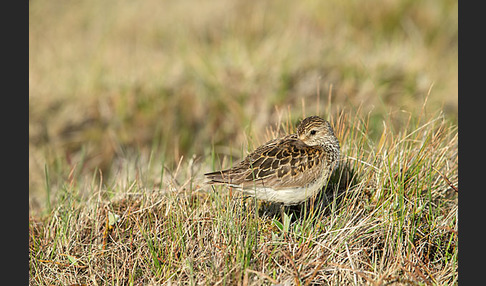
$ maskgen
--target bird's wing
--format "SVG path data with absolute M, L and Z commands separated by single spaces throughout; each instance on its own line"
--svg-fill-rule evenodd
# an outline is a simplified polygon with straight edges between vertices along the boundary
M 275 146 L 282 140 L 286 138 L 297 137 L 293 134 L 282 138 L 278 138 L 271 140 L 260 146 L 250 154 L 243 160 L 235 164 L 232 168 L 224 170 L 217 171 L 204 174 L 209 181 L 206 183 L 211 184 L 228 184 L 236 187 L 244 181 L 243 178 L 246 177 L 249 170 L 249 162 L 253 162 L 253 158 L 260 156 L 257 154 L 263 154 L 267 150 Z
M 324 149 L 318 146 L 309 146 L 301 141 L 293 134 L 282 138 L 270 141 L 259 147 L 231 169 L 205 174 L 212 181 L 209 183 L 223 183 L 242 188 L 262 187 L 266 186 L 274 188 L 288 188 L 301 186 L 305 185 L 309 176 L 314 179 L 321 174 L 322 168 L 321 162 Z

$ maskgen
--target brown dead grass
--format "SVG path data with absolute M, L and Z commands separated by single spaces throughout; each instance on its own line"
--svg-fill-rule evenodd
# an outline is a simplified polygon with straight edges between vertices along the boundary
M 368 123 L 366 119 L 360 121 L 343 114 L 333 121 L 347 157 L 327 187 L 315 201 L 286 209 L 288 217 L 280 218 L 272 205 L 258 203 L 258 212 L 254 200 L 239 198 L 238 194 L 223 188 L 212 189 L 202 184 L 201 175 L 204 169 L 195 161 L 182 163 L 177 172 L 163 174 L 162 189 L 148 188 L 141 175 L 125 182 L 118 180 L 107 186 L 98 182 L 83 186 L 67 186 L 52 211 L 42 218 L 30 217 L 30 279 L 32 284 L 47 285 L 76 284 L 99 285 L 107 284 L 124 285 L 192 284 L 269 285 L 276 282 L 297 285 L 343 284 L 400 285 L 457 284 L 457 132 L 439 117 L 395 134 L 386 127 L 379 144 L 365 147 L 372 142 L 362 137 Z M 80 189 L 89 188 L 91 193 L 88 197 L 80 195 Z M 119 215 L 119 221 L 110 223 L 109 216 Z M 349 126 L 344 131 L 338 126 Z M 284 227 L 279 226 L 278 221 L 284 222 Z

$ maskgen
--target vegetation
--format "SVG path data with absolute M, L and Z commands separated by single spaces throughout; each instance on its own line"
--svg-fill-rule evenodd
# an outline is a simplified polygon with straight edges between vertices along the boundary
M 457 186 L 457 1 L 368 1 L 364 4 L 350 1 L 213 1 L 196 4 L 188 1 L 134 1 L 29 2 L 29 210 L 29 272 L 32 285 L 122 285 L 189 284 L 264 285 L 281 283 L 309 285 L 364 284 L 457 285 Z M 345 156 L 339 169 L 317 198 L 299 206 L 288 207 L 283 218 L 272 204 L 255 201 L 227 188 L 204 186 L 204 172 L 227 167 L 267 140 L 292 130 L 303 116 L 317 114 L 331 121 Z

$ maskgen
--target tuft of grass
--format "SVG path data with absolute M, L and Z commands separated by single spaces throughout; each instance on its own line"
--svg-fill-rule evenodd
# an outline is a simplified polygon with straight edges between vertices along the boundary
M 343 113 L 331 118 L 341 144 L 344 158 L 328 184 L 317 197 L 297 206 L 287 207 L 284 218 L 280 218 L 276 206 L 244 197 L 223 187 L 210 187 L 203 184 L 202 174 L 213 166 L 232 164 L 227 160 L 218 161 L 215 154 L 199 160 L 182 160 L 175 170 L 161 172 L 162 167 L 146 161 L 161 162 L 156 156 L 126 161 L 117 180 L 102 183 L 95 179 L 89 184 L 67 184 L 50 213 L 42 217 L 31 216 L 29 224 L 30 242 L 30 279 L 32 284 L 169 284 L 228 284 L 265 285 L 284 283 L 303 285 L 330 284 L 457 284 L 457 190 L 457 127 L 447 122 L 441 113 L 417 118 L 409 117 L 405 128 L 395 131 L 390 125 L 393 114 L 383 120 L 383 131 L 376 142 L 369 137 L 370 115 Z M 90 194 L 86 200 L 81 199 L 87 187 Z M 147 187 L 151 179 L 153 188 Z

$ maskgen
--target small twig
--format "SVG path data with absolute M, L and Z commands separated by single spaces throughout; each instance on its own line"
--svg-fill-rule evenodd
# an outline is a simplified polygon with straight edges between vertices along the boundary
M 45 263 L 50 263 L 55 264 L 60 266 L 65 267 L 73 266 L 77 268 L 84 269 L 88 267 L 87 265 L 77 265 L 73 263 L 70 264 L 58 262 L 57 261 L 45 260 L 41 259 L 37 259 L 37 261 Z
M 131 212 L 130 214 L 134 214 L 145 211 L 146 210 L 153 208 L 158 205 L 162 202 L 163 202 L 164 199 L 160 199 L 160 200 L 151 205 L 141 209 Z
M 455 192 L 458 192 L 458 188 L 453 185 L 447 177 L 434 167 L 432 166 L 433 169 L 445 180 L 452 189 L 454 189 Z

